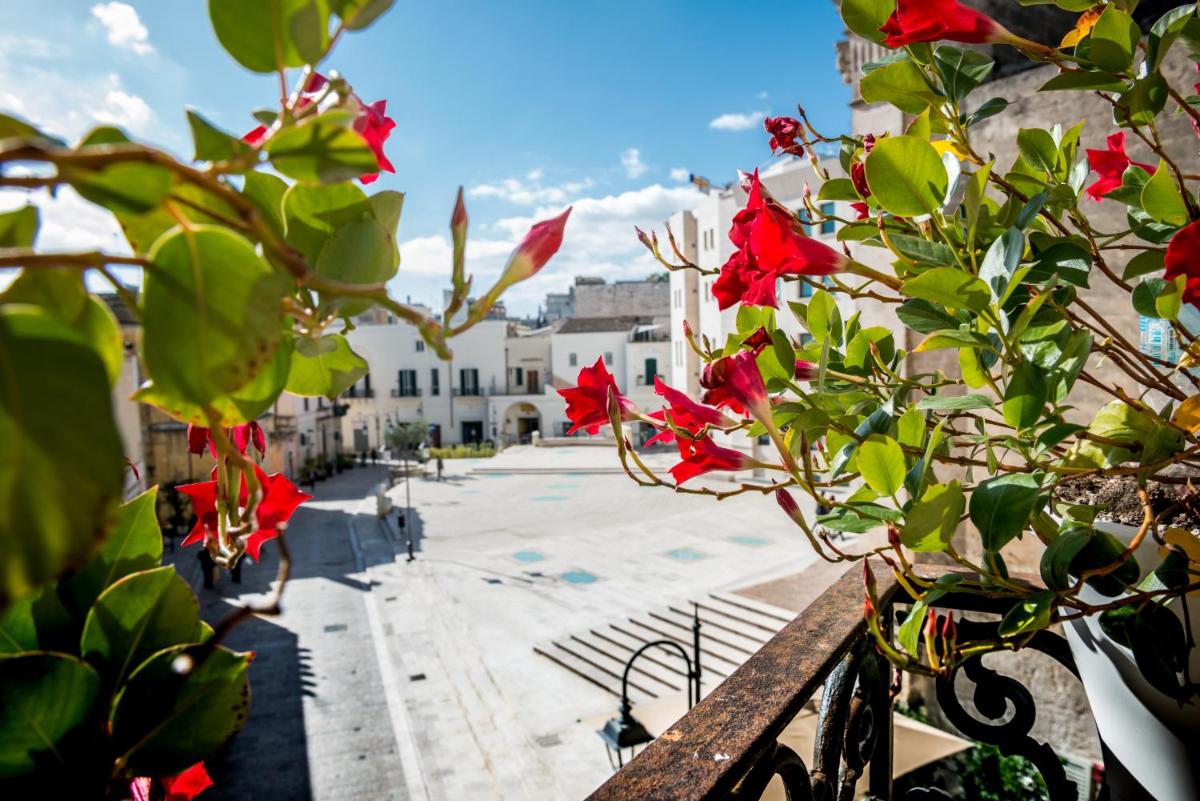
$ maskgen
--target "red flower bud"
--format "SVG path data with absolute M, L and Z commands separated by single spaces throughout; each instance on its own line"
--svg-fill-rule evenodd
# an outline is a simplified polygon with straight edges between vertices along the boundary
M 1108 136 L 1105 150 L 1087 149 L 1087 155 L 1090 168 L 1099 175 L 1098 180 L 1086 189 L 1092 200 L 1101 201 L 1105 195 L 1123 185 L 1123 176 L 1127 168 L 1133 165 L 1150 174 L 1155 173 L 1155 167 L 1145 163 L 1132 162 L 1125 152 L 1126 135 L 1124 131 L 1119 131 Z
M 457 237 L 460 231 L 465 234 L 468 224 L 468 216 L 464 199 L 463 188 L 460 186 L 457 193 L 456 202 L 452 214 L 450 225 L 452 233 Z
M 865 170 L 865 165 L 861 162 L 857 161 L 851 164 L 850 175 L 853 186 L 861 198 L 865 199 L 871 197 L 871 191 L 866 179 Z
M 691 339 L 693 336 L 693 331 L 687 319 L 682 320 L 682 326 L 685 337 Z
M 568 207 L 563 213 L 556 217 L 536 223 L 531 228 L 510 258 L 501 277 L 501 284 L 507 286 L 529 278 L 536 274 L 561 247 L 565 226 L 572 209 Z
M 713 471 L 733 471 L 745 469 L 753 464 L 753 460 L 740 451 L 717 446 L 710 437 L 706 436 L 699 440 L 694 441 L 678 438 L 677 441 L 682 461 L 671 468 L 670 471 L 677 484 L 681 485 L 692 478 Z
M 799 381 L 812 381 L 816 379 L 820 368 L 817 364 L 803 360 L 796 360 L 795 365 L 795 379 Z

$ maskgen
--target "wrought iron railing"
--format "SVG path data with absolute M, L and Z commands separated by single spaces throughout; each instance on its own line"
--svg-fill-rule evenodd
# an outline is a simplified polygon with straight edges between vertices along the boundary
M 849 571 L 697 705 L 590 796 L 588 801 L 752 801 L 762 797 L 773 777 L 780 777 L 791 801 L 855 800 L 856 786 L 865 774 L 869 798 L 902 801 L 932 801 L 951 798 L 940 790 L 910 789 L 902 798 L 892 793 L 893 698 L 897 685 L 892 667 L 877 651 L 863 620 L 864 587 L 859 569 Z M 998 746 L 1004 754 L 1027 757 L 1044 778 L 1051 801 L 1075 801 L 1080 795 L 1052 748 L 1030 735 L 1036 712 L 1033 694 L 1015 679 L 995 672 L 976 656 L 958 671 L 974 688 L 974 712 L 966 710 L 954 688 L 957 675 L 936 679 L 936 700 L 946 718 L 968 738 Z M 998 617 L 995 621 L 959 620 L 959 636 L 973 637 L 996 627 L 1001 609 L 978 595 L 948 594 L 939 601 L 936 609 L 988 613 L 971 617 Z M 802 756 L 780 741 L 782 733 L 821 689 L 821 697 L 813 753 Z M 912 602 L 881 563 L 877 588 L 880 605 L 892 612 L 885 619 L 899 619 L 905 613 L 896 606 Z M 1025 646 L 1047 654 L 1071 672 L 1076 672 L 1064 637 L 1042 630 Z M 930 568 L 933 578 L 948 568 Z

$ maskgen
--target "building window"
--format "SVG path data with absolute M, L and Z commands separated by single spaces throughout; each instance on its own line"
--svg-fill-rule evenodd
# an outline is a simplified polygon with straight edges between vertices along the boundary
M 613 352 L 604 352 L 604 363 L 611 366 L 613 363 Z
M 573 367 L 577 366 L 577 353 L 569 353 L 569 366 Z
M 460 391 L 463 396 L 478 396 L 480 393 L 478 377 L 478 370 L 474 368 L 464 368 L 460 370 Z
M 415 348 L 416 352 L 424 352 L 426 344 L 423 339 L 417 339 L 415 342 Z
M 836 230 L 836 221 L 832 219 L 823 219 L 820 225 L 820 234 L 825 235 L 835 234 Z M 831 202 L 821 203 L 820 210 L 823 216 L 827 217 L 832 217 L 835 213 L 835 204 Z
M 658 376 L 657 359 L 655 358 L 646 358 L 644 365 L 644 383 L 650 385 L 654 383 L 654 379 Z
M 802 298 L 808 298 L 813 296 L 814 292 L 814 288 L 812 284 L 802 279 L 799 283 L 799 296 Z
M 303 411 L 309 411 L 309 402 L 310 404 L 309 398 L 305 397 L 303 400 Z
M 814 342 L 814 337 L 811 333 L 803 332 L 799 334 L 799 343 L 801 347 L 806 346 Z
M 516 386 L 521 386 L 524 382 L 524 372 L 523 367 L 513 367 L 512 384 Z
M 430 392 L 431 396 L 436 396 L 440 395 L 440 374 L 438 368 L 435 367 L 431 369 L 430 379 L 431 377 L 430 388 Z
M 417 381 L 416 371 L 412 369 L 403 369 L 398 371 L 398 382 L 397 397 L 417 397 L 419 392 Z

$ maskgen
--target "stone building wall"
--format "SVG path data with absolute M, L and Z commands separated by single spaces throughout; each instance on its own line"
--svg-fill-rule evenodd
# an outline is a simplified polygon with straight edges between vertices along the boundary
M 574 289 L 574 317 L 651 316 L 665 316 L 670 314 L 670 287 L 664 275 L 664 280 L 646 281 L 620 281 L 612 283 L 594 283 L 577 280 Z

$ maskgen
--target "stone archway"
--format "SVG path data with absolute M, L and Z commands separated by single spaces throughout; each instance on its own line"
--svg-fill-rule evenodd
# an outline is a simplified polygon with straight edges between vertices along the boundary
M 501 435 L 506 443 L 515 444 L 529 444 L 533 431 L 542 431 L 542 415 L 536 406 L 527 402 L 517 402 L 512 404 L 505 410 L 501 424 Z

